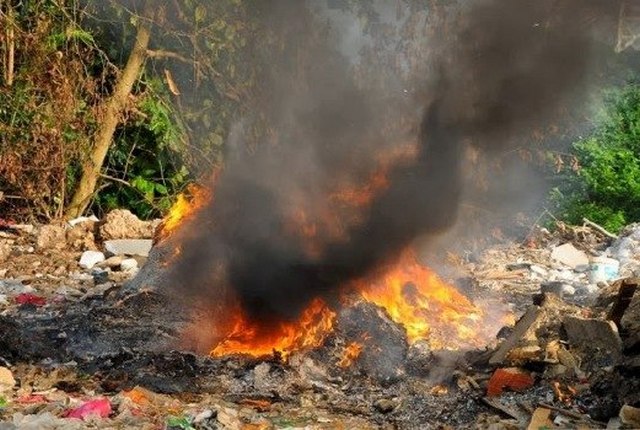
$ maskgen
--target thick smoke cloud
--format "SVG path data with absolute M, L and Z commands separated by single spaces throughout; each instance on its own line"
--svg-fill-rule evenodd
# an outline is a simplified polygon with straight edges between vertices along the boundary
M 321 218 L 326 210 L 327 196 L 344 182 L 358 183 L 368 178 L 377 163 L 374 154 L 395 144 L 380 130 L 385 110 L 377 94 L 362 90 L 351 78 L 350 63 L 332 48 L 336 41 L 330 38 L 305 48 L 315 61 L 302 80 L 294 83 L 285 71 L 295 67 L 296 59 L 273 58 L 273 73 L 265 83 L 264 94 L 271 104 L 269 119 L 273 124 L 274 136 L 250 152 L 245 150 L 242 121 L 230 138 L 228 158 L 215 186 L 214 201 L 185 226 L 181 253 L 162 280 L 178 292 L 215 302 L 228 287 L 235 293 L 249 315 L 265 324 L 296 317 L 314 296 L 330 298 L 352 280 L 384 267 L 417 238 L 442 232 L 455 221 L 462 191 L 461 164 L 464 147 L 470 144 L 489 152 L 508 146 L 513 138 L 550 119 L 557 107 L 585 89 L 593 63 L 593 17 L 615 16 L 617 2 L 576 0 L 469 0 L 449 11 L 456 14 L 455 24 L 432 41 L 439 54 L 417 87 L 425 88 L 421 112 L 413 111 L 414 103 L 406 102 L 406 114 L 416 117 L 415 137 L 419 143 L 417 155 L 409 162 L 400 162 L 387 173 L 388 184 L 355 218 L 340 209 L 331 214 L 344 223 L 340 236 L 321 229 L 314 233 L 315 253 L 308 250 L 308 239 L 291 232 L 291 212 L 300 207 L 309 218 Z M 304 11 L 304 1 L 272 1 L 264 17 L 273 28 L 284 28 L 292 34 L 305 35 L 318 25 Z M 225 279 L 212 275 L 221 267 Z

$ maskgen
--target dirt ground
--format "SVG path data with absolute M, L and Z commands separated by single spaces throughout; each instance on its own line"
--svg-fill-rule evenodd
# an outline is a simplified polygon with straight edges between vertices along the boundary
M 474 254 L 451 254 L 438 265 L 442 276 L 475 302 L 508 310 L 514 317 L 484 348 L 472 351 L 435 351 L 422 344 L 409 345 L 403 330 L 377 307 L 362 302 L 340 312 L 334 332 L 320 348 L 291 355 L 288 359 L 236 357 L 215 358 L 180 350 L 179 339 L 196 318 L 159 293 L 128 291 L 124 288 L 149 258 L 144 249 L 135 255 L 110 255 L 105 250 L 107 241 L 131 239 L 146 247 L 158 223 L 142 223 L 119 212 L 108 221 L 87 220 L 71 225 L 38 226 L 2 224 L 0 231 L 0 429 L 134 428 L 157 429 L 295 429 L 553 428 L 640 428 L 640 352 L 638 335 L 639 295 L 635 293 L 633 248 L 640 229 L 631 225 L 617 241 L 589 228 L 562 227 L 552 234 L 539 228 L 523 241 L 506 240 Z M 340 352 L 364 323 L 376 327 L 376 341 L 347 368 L 339 365 Z M 595 282 L 591 261 L 607 253 L 621 264 L 615 277 Z

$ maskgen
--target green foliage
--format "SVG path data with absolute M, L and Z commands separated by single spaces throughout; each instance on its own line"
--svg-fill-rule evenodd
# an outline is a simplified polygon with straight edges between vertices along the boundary
M 69 27 L 62 31 L 56 32 L 50 35 L 47 39 L 48 44 L 52 50 L 57 50 L 63 47 L 67 43 L 75 41 L 82 43 L 88 46 L 92 46 L 95 42 L 93 36 L 88 32 L 80 28 L 74 27 Z
M 60 216 L 73 179 L 69 174 L 73 172 L 82 152 L 87 146 L 93 132 L 94 118 L 92 110 L 95 100 L 96 76 L 84 74 L 87 66 L 97 62 L 98 53 L 84 43 L 91 41 L 87 34 L 73 23 L 77 4 L 72 1 L 65 2 L 69 9 L 62 8 L 56 2 L 42 0 L 30 2 L 20 2 L 0 16 L 0 29 L 10 25 L 14 30 L 15 43 L 10 47 L 7 40 L 0 37 L 0 50 L 14 49 L 16 64 L 11 71 L 7 63 L 0 62 L 0 76 L 13 75 L 13 82 L 0 81 L 0 190 L 11 197 L 8 204 L 0 205 L 0 216 L 50 218 Z M 62 35 L 59 43 L 55 41 L 55 35 Z
M 191 178 L 188 169 L 182 163 L 178 153 L 185 138 L 181 125 L 176 121 L 177 115 L 166 101 L 168 94 L 162 93 L 163 83 L 156 79 L 149 79 L 143 86 L 142 82 L 135 91 L 139 99 L 138 106 L 139 111 L 135 120 L 130 120 L 120 127 L 108 154 L 105 169 L 105 184 L 95 199 L 94 207 L 99 213 L 122 207 L 127 207 L 142 218 L 161 217 L 171 206 L 177 194 L 181 192 Z
M 632 84 L 608 95 L 598 126 L 592 135 L 575 143 L 573 147 L 573 154 L 579 163 L 580 169 L 562 177 L 564 184 L 553 192 L 550 199 L 555 205 L 561 217 L 572 223 L 578 223 L 585 217 L 613 231 L 617 231 L 627 223 L 640 221 L 640 85 Z

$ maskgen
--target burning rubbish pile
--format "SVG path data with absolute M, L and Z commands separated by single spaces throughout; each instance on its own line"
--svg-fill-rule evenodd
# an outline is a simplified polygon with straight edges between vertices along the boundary
M 375 91 L 364 91 L 351 78 L 344 60 L 316 46 L 323 55 L 305 81 L 292 85 L 277 74 L 264 91 L 273 90 L 267 141 L 248 151 L 244 144 L 249 132 L 242 123 L 230 133 L 226 161 L 203 184 L 186 192 L 163 222 L 143 223 L 125 211 L 109 215 L 102 222 L 83 218 L 68 226 L 3 226 L 0 257 L 14 265 L 2 273 L 0 327 L 0 418 L 9 428 L 73 425 L 79 419 L 117 427 L 159 426 L 171 428 L 423 428 L 444 426 L 510 428 L 636 426 L 638 410 L 638 283 L 629 276 L 637 267 L 637 228 L 615 240 L 592 223 L 577 229 L 560 226 L 554 234 L 535 228 L 525 242 L 509 240 L 474 255 L 449 251 L 450 261 L 436 263 L 424 249 L 456 222 L 469 185 L 465 170 L 470 158 L 512 151 L 523 138 L 548 125 L 587 86 L 597 44 L 592 16 L 609 16 L 618 9 L 607 1 L 480 1 L 455 8 L 459 24 L 447 40 L 432 40 L 436 48 L 429 75 L 402 109 L 404 121 L 391 114 Z M 280 2 L 273 23 L 295 23 L 296 2 Z M 465 247 L 465 238 L 455 238 L 458 249 Z
M 13 267 L 0 286 L 5 297 L 1 310 L 0 419 L 7 428 L 50 425 L 83 427 L 89 425 L 138 428 L 145 425 L 165 425 L 170 428 L 240 428 L 244 426 L 332 428 L 341 426 L 371 429 L 390 424 L 398 428 L 462 427 L 533 428 L 558 426 L 564 428 L 633 428 L 638 426 L 638 343 L 639 299 L 636 278 L 606 279 L 589 285 L 603 256 L 623 262 L 619 270 L 625 273 L 638 271 L 637 226 L 614 241 L 589 227 L 560 228 L 552 235 L 541 229 L 523 242 L 507 242 L 488 249 L 472 261 L 457 260 L 458 278 L 449 280 L 477 304 L 453 294 L 456 310 L 466 309 L 470 313 L 461 326 L 477 328 L 474 320 L 496 311 L 497 304 L 481 300 L 499 292 L 518 320 L 504 323 L 496 338 L 478 346 L 464 342 L 466 330 L 451 324 L 448 332 L 438 333 L 441 322 L 424 312 L 437 341 L 411 336 L 411 322 L 397 322 L 380 297 L 362 295 L 324 315 L 321 305 L 308 315 L 316 329 L 327 329 L 316 345 L 257 357 L 238 353 L 202 355 L 168 350 L 184 340 L 182 334 L 193 325 L 191 310 L 169 297 L 150 291 L 125 295 L 122 280 L 135 275 L 116 266 L 87 269 L 79 265 L 84 250 L 56 249 L 57 243 L 29 252 L 50 228 L 20 226 L 3 230 L 2 245 L 11 251 Z M 418 284 L 417 273 L 435 277 L 427 268 L 404 264 L 416 271 L 390 271 L 376 279 L 383 283 L 409 276 Z M 55 274 L 59 259 L 74 261 L 74 270 Z M 414 285 L 409 296 L 420 298 L 420 285 Z M 587 268 L 573 265 L 586 256 Z M 450 336 L 454 342 L 446 345 L 439 336 Z M 104 250 L 105 244 L 98 240 L 95 247 Z M 26 300 L 26 293 L 40 300 Z
M 248 151 L 243 148 L 248 133 L 240 125 L 229 138 L 229 153 L 223 165 L 191 200 L 182 198 L 158 235 L 157 252 L 130 286 L 131 290 L 153 289 L 211 309 L 207 333 L 193 334 L 211 343 L 209 350 L 216 356 L 240 353 L 258 356 L 274 352 L 287 355 L 300 348 L 319 345 L 331 329 L 336 312 L 355 295 L 384 308 L 395 322 L 406 326 L 410 340 L 454 347 L 483 344 L 502 315 L 491 316 L 439 279 L 412 256 L 419 252 L 418 243 L 428 242 L 455 223 L 465 186 L 463 167 L 466 153 L 475 151 L 491 156 L 551 121 L 556 111 L 584 92 L 589 80 L 590 61 L 597 45 L 591 18 L 596 11 L 607 15 L 617 9 L 606 2 L 568 4 L 556 9 L 553 3 L 479 1 L 460 8 L 459 28 L 447 38 L 475 40 L 471 44 L 432 40 L 433 45 L 446 44 L 447 51 L 433 56 L 433 73 L 420 83 L 427 95 L 408 102 L 403 129 L 383 127 L 378 93 L 363 91 L 351 77 L 344 59 L 327 54 L 327 60 L 314 65 L 311 75 L 272 102 L 269 140 Z M 281 88 L 280 75 L 264 85 Z M 278 11 L 288 18 L 295 8 Z M 505 67 L 504 58 L 513 62 L 513 67 Z

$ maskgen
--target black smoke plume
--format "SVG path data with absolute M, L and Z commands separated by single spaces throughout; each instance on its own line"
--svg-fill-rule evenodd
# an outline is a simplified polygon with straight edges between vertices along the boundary
M 414 104 L 407 101 L 405 114 L 417 118 L 413 131 L 420 145 L 413 161 L 399 163 L 387 173 L 389 183 L 356 219 L 345 218 L 344 234 L 338 238 L 319 230 L 315 239 L 320 245 L 318 252 L 308 252 L 305 238 L 290 233 L 290 207 L 300 204 L 312 218 L 340 182 L 364 180 L 374 167 L 376 151 L 395 145 L 379 128 L 387 113 L 379 95 L 364 90 L 353 81 L 349 62 L 333 50 L 334 39 L 308 47 L 314 60 L 302 82 L 292 82 L 285 70 L 295 67 L 295 59 L 273 57 L 273 72 L 263 84 L 275 137 L 249 152 L 243 146 L 242 121 L 229 140 L 229 153 L 215 186 L 213 202 L 183 227 L 182 252 L 169 268 L 162 281 L 184 295 L 215 302 L 226 288 L 232 288 L 250 317 L 264 323 L 295 318 L 314 296 L 329 298 L 350 282 L 385 266 L 416 239 L 444 231 L 455 221 L 462 191 L 461 160 L 467 144 L 489 152 L 506 148 L 516 137 L 549 120 L 558 107 L 586 89 L 594 63 L 594 21 L 617 14 L 617 2 L 608 0 L 469 0 L 448 8 L 449 23 L 431 42 L 438 52 L 417 87 L 424 88 L 421 112 L 412 111 Z M 272 27 L 302 36 L 318 25 L 304 11 L 305 1 L 270 1 L 264 19 Z M 217 267 L 224 267 L 224 282 L 212 275 Z

